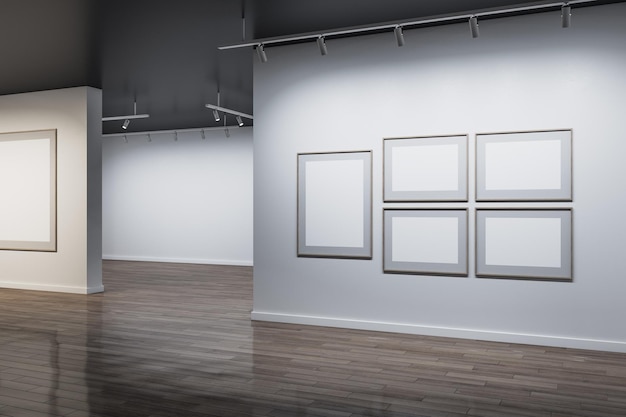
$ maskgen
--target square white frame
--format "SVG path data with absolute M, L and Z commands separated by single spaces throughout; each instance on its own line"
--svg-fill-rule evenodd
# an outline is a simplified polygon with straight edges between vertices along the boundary
M 468 276 L 468 209 L 397 209 L 383 209 L 384 240 L 383 245 L 383 273 L 430 275 L 463 276 Z M 401 250 L 393 248 L 394 236 L 393 218 L 416 218 L 429 219 L 440 218 L 457 219 L 457 228 L 454 242 L 449 242 L 447 246 L 457 245 L 456 262 L 442 262 L 434 259 L 430 262 L 426 261 L 394 261 L 394 250 Z M 432 229 L 423 231 L 425 236 L 435 242 L 436 239 L 445 238 L 444 233 L 438 233 Z
M 572 129 L 495 133 L 476 134 L 476 201 L 572 201 Z M 497 161 L 497 155 L 488 156 L 487 147 L 492 144 L 498 144 L 501 149 L 500 153 L 505 158 Z M 558 152 L 546 153 L 545 149 L 549 142 L 559 142 Z M 499 183 L 497 188 L 487 187 L 490 181 Z M 498 165 L 506 168 L 500 170 L 496 169 Z M 492 174 L 488 168 L 491 163 Z M 511 158 L 508 162 L 506 158 Z
M 0 230 L 0 250 L 31 251 L 52 252 L 56 252 L 57 248 L 57 229 L 56 222 L 57 218 L 56 197 L 56 163 L 57 133 L 56 129 L 3 133 L 0 134 L 0 146 L 4 143 L 47 139 L 49 143 L 49 153 L 50 163 L 48 172 L 42 172 L 41 175 L 45 175 L 44 181 L 49 183 L 49 194 L 43 195 L 43 199 L 49 202 L 49 206 L 41 209 L 48 211 L 49 219 L 49 230 L 45 230 L 49 238 L 43 241 L 21 240 L 9 240 L 7 236 L 3 237 Z M 9 199 L 19 206 L 20 202 L 15 203 L 15 200 L 19 197 L 6 195 L 10 191 L 0 186 L 0 193 L 3 199 Z M 19 183 L 20 176 L 13 178 L 3 178 L 4 181 L 11 180 Z M 28 222 L 28 219 L 24 219 L 23 222 Z M 25 214 L 29 210 L 24 210 Z
M 372 150 L 368 151 L 356 151 L 317 153 L 298 153 L 298 194 L 297 257 L 306 257 L 372 259 Z M 325 205 L 325 212 L 339 215 L 337 217 L 324 219 L 325 226 L 340 231 L 344 222 L 350 222 L 352 218 L 358 218 L 362 216 L 362 229 L 358 231 L 358 236 L 347 240 L 352 241 L 359 240 L 359 245 L 328 244 L 324 245 L 312 245 L 307 243 L 307 203 L 312 198 L 320 198 L 307 193 L 307 162 L 327 162 L 332 161 L 339 163 L 346 162 L 346 168 L 351 161 L 362 161 L 362 172 L 359 173 L 361 180 L 356 186 L 360 189 L 346 190 L 362 196 L 362 201 L 352 201 L 350 206 L 358 206 L 358 212 L 345 213 L 346 204 L 339 201 L 333 201 L 332 196 L 323 196 L 324 201 L 316 201 L 311 203 Z M 342 190 L 331 190 L 335 185 L 335 181 L 331 177 L 325 181 L 324 186 L 329 188 L 329 195 L 333 195 L 332 191 L 339 192 L 343 195 L 351 193 L 342 193 Z
M 476 209 L 476 277 L 509 278 L 554 281 L 569 281 L 573 280 L 572 271 L 572 209 L 568 208 L 560 209 L 499 209 Z M 543 227 L 546 223 L 540 221 L 546 219 L 558 219 L 560 235 L 556 238 L 559 243 L 558 248 L 549 248 L 549 250 L 559 252 L 559 267 L 546 266 L 544 260 L 538 261 L 536 266 L 530 265 L 528 261 L 525 265 L 514 265 L 504 262 L 497 264 L 487 264 L 487 252 L 490 238 L 487 234 L 487 219 L 507 219 L 512 221 L 516 219 L 531 220 L 539 220 L 534 231 L 528 227 L 531 223 L 527 221 L 517 226 L 524 229 L 525 239 L 533 232 L 535 240 L 527 242 L 523 241 L 517 236 L 511 236 L 509 241 L 504 244 L 496 239 L 498 251 L 508 250 L 528 256 L 528 253 L 538 252 L 537 245 L 556 240 L 554 236 L 549 236 L 548 232 L 554 232 Z M 524 247 L 530 248 L 524 252 Z
M 384 186 L 383 197 L 385 202 L 436 201 L 468 201 L 467 184 L 468 161 L 467 152 L 468 135 L 458 135 L 397 138 L 383 138 L 384 158 Z M 442 177 L 441 168 L 454 164 L 456 171 L 456 189 L 437 189 L 437 185 L 433 184 L 420 189 L 416 181 L 414 189 L 393 190 L 394 178 L 404 178 L 415 174 L 415 169 L 422 169 L 423 179 L 436 180 Z M 404 148 L 412 148 L 419 151 L 420 146 L 424 148 L 422 154 L 414 152 L 414 160 L 410 162 L 408 167 L 394 164 L 393 153 L 400 151 Z M 444 148 L 456 147 L 456 158 L 451 158 L 453 155 L 443 153 Z M 423 163 L 425 159 L 433 164 L 429 166 Z M 441 160 L 432 160 L 432 156 L 438 156 Z M 434 150 L 440 146 L 439 154 Z

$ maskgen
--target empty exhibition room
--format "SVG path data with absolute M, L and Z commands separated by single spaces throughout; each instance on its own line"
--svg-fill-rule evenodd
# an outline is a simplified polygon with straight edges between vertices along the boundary
M 619 158 L 626 153 L 626 1 L 407 0 L 3 0 L 0 11 L 0 417 L 300 417 L 626 417 L 626 265 L 620 266 L 626 255 L 626 164 Z

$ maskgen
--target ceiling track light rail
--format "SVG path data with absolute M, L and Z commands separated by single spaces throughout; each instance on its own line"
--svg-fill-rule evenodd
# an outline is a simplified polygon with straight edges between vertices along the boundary
M 290 36 L 259 39 L 236 44 L 220 46 L 217 50 L 226 50 L 252 47 L 255 48 L 261 62 L 267 62 L 266 47 L 276 46 L 313 41 L 317 43 L 322 55 L 326 55 L 327 51 L 325 41 L 329 39 L 363 35 L 391 31 L 395 33 L 398 46 L 404 45 L 403 30 L 414 29 L 425 26 L 441 25 L 465 22 L 474 21 L 477 29 L 478 18 L 494 18 L 522 14 L 527 14 L 544 11 L 562 11 L 561 21 L 562 27 L 569 27 L 571 20 L 571 6 L 593 5 L 595 3 L 602 4 L 604 0 L 572 0 L 566 2 L 532 3 L 515 7 L 499 9 L 487 9 L 466 13 L 435 16 L 414 20 L 407 20 L 384 23 L 373 25 L 345 28 L 324 32 L 313 32 Z M 472 37 L 474 33 L 472 28 Z
M 173 135 L 175 139 L 178 135 L 188 133 L 200 133 L 202 139 L 206 139 L 206 132 L 215 131 L 224 131 L 232 128 L 236 129 L 240 127 L 239 125 L 225 125 L 225 126 L 197 128 L 186 129 L 166 130 L 153 131 L 131 132 L 104 134 L 101 136 L 104 138 L 109 138 L 118 137 L 125 138 L 126 142 L 131 136 L 140 136 L 147 137 L 149 142 L 153 141 L 155 135 Z
M 139 119 L 148 118 L 151 116 L 148 114 L 137 114 L 137 104 L 135 100 L 134 105 L 134 110 L 133 114 L 129 115 L 116 116 L 104 117 L 102 118 L 102 122 L 113 121 L 124 120 L 123 124 L 122 124 L 121 128 L 125 131 L 127 130 L 132 120 Z
M 133 115 L 112 116 L 107 117 L 103 117 L 102 120 L 104 122 L 108 121 L 129 120 L 141 119 L 145 118 L 149 118 L 151 116 L 148 114 L 135 114 Z
M 254 119 L 253 115 L 252 115 L 223 107 L 222 107 L 218 105 L 209 104 L 205 104 L 205 107 L 214 111 L 214 115 L 216 111 L 217 112 L 221 112 L 227 114 L 229 114 L 234 116 L 238 116 L 252 120 Z M 220 120 L 215 120 L 218 121 Z

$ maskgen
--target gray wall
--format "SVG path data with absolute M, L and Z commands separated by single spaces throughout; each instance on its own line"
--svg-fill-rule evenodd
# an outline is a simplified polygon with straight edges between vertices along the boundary
M 0 97 L 0 132 L 15 132 L 48 129 L 57 129 L 57 174 L 56 178 L 57 228 L 57 252 L 0 251 L 0 287 L 62 292 L 86 294 L 103 291 L 101 248 L 101 209 L 100 198 L 101 190 L 100 171 L 101 149 L 101 90 L 86 87 L 74 88 L 10 95 Z
M 267 48 L 269 63 L 255 63 L 254 224 L 254 319 L 598 349 L 626 351 L 626 338 L 620 321 L 626 314 L 624 270 L 624 250 L 626 189 L 620 184 L 626 176 L 624 127 L 626 4 L 574 9 L 572 28 L 560 28 L 560 11 L 481 22 L 481 38 L 472 40 L 466 23 L 405 32 L 406 47 L 397 48 L 392 33 L 327 41 L 329 55 L 321 57 L 314 43 Z M 470 161 L 474 158 L 475 133 L 573 128 L 574 238 L 574 281 L 570 283 L 525 281 L 476 278 L 472 273 L 466 278 L 382 274 L 382 138 L 470 133 Z M 373 261 L 296 258 L 297 190 L 296 153 L 319 152 L 373 149 Z M 470 238 L 473 234 L 475 207 L 496 207 L 504 204 L 470 203 Z M 474 168 L 470 162 L 470 201 L 474 199 Z M 384 207 L 434 207 L 427 204 L 388 204 Z M 561 207 L 567 205 L 526 203 L 517 206 Z M 470 239 L 470 271 L 474 271 L 474 248 Z M 437 207 L 455 207 L 460 205 L 442 204 Z
M 103 255 L 105 259 L 242 265 L 252 265 L 252 210 L 252 128 L 232 128 L 230 138 L 226 138 L 223 131 L 207 131 L 203 141 L 199 131 L 179 134 L 179 140 L 175 142 L 173 134 L 153 134 L 151 143 L 146 136 L 128 136 L 128 143 L 121 137 L 104 137 L 103 142 Z

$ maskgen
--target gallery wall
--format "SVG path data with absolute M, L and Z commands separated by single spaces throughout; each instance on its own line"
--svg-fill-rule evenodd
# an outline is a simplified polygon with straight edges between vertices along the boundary
M 128 136 L 126 141 L 123 136 L 104 137 L 103 142 L 103 253 L 104 259 L 238 265 L 252 265 L 253 228 L 252 171 L 252 127 L 230 128 L 230 138 L 226 137 L 223 130 L 206 131 L 204 140 L 200 131 L 180 132 L 176 141 L 174 134 L 159 134 Z
M 0 250 L 0 287 L 75 293 L 91 293 L 103 291 L 102 279 L 101 188 L 101 90 L 85 87 L 2 96 L 0 100 L 0 133 L 56 129 L 56 244 L 53 251 Z M 19 185 L 26 178 L 16 177 L 15 181 Z M 28 209 L 22 215 L 27 216 Z
M 626 56 L 622 45 L 626 35 L 626 3 L 573 9 L 572 27 L 562 29 L 559 11 L 481 21 L 479 39 L 471 39 L 467 23 L 405 31 L 405 47 L 397 47 L 392 33 L 326 41 L 329 55 L 321 56 L 315 42 L 279 47 L 267 47 L 268 63 L 255 62 L 254 223 L 254 304 L 252 319 L 559 346 L 626 351 L 626 339 L 620 320 L 626 313 L 622 295 L 626 290 L 622 262 L 624 249 L 626 189 L 619 184 L 626 175 L 624 130 L 623 126 Z M 571 282 L 477 278 L 475 274 L 475 217 L 477 208 L 512 207 L 504 203 L 475 202 L 475 135 L 481 133 L 547 130 L 573 129 L 573 198 L 572 202 L 516 203 L 521 208 L 572 208 L 573 278 Z M 372 150 L 372 230 L 373 256 L 371 260 L 297 257 L 297 153 Z M 467 277 L 383 274 L 383 208 L 468 208 L 469 272 Z M 469 199 L 467 203 L 383 203 L 383 138 L 468 134 Z

